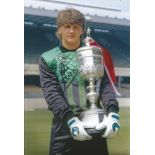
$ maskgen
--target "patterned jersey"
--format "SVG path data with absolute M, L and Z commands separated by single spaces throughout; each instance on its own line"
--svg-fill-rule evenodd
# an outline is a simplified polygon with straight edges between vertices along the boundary
M 88 84 L 88 82 L 84 80 L 80 77 L 79 65 L 76 58 L 76 52 L 74 51 L 70 51 L 64 52 L 58 47 L 57 47 L 54 49 L 44 53 L 42 56 L 50 70 L 55 74 L 60 84 L 61 88 L 64 93 L 64 95 L 70 106 L 75 113 L 79 112 L 83 110 L 87 110 L 87 109 L 89 106 L 86 95 L 87 91 L 86 88 Z
M 66 150 L 70 148 L 67 140 L 59 141 L 56 140 L 56 137 L 60 136 L 64 136 L 70 134 L 69 129 L 66 124 L 66 120 L 67 121 L 74 116 L 84 110 L 88 109 L 90 105 L 86 97 L 87 91 L 86 87 L 88 86 L 88 82 L 80 78 L 78 67 L 78 63 L 76 59 L 76 52 L 67 50 L 62 47 L 57 47 L 44 53 L 41 57 L 39 65 L 40 73 L 40 80 L 42 89 L 46 100 L 48 104 L 49 109 L 53 112 L 54 116 L 51 134 L 51 145 L 50 149 L 55 153 L 60 151 L 61 149 Z M 116 99 L 115 93 L 109 81 L 106 71 L 103 77 L 99 83 L 95 83 L 100 87 L 97 88 L 100 95 L 97 104 L 99 108 L 101 102 L 106 111 L 114 111 L 118 112 L 118 103 Z

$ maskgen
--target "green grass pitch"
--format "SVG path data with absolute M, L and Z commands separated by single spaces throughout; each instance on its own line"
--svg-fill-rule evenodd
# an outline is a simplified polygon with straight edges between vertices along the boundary
M 24 123 L 24 155 L 48 155 L 50 135 L 51 125 L 51 118 L 53 117 L 51 112 L 47 110 L 34 110 L 36 111 L 31 111 L 25 112 Z M 120 111 L 120 122 L 121 126 L 120 130 L 119 135 L 112 139 L 109 139 L 108 142 L 109 151 L 110 155 L 129 155 L 130 153 L 130 112 L 129 108 L 121 108 Z

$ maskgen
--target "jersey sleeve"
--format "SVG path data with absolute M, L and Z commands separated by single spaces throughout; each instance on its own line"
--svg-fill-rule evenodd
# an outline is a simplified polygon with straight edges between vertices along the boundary
M 106 71 L 104 71 L 104 75 L 101 81 L 100 88 L 100 95 L 102 104 L 105 109 L 107 113 L 114 112 L 118 113 L 119 111 L 119 106 L 118 102 L 116 98 L 116 95 L 112 86 L 107 75 Z
M 40 81 L 44 96 L 50 110 L 53 112 L 54 116 L 60 119 L 64 119 L 64 121 L 67 121 L 74 116 L 73 112 L 69 106 L 67 100 L 65 98 L 58 80 L 57 80 L 56 76 L 48 67 L 46 63 L 42 57 L 41 58 L 39 64 L 40 77 Z

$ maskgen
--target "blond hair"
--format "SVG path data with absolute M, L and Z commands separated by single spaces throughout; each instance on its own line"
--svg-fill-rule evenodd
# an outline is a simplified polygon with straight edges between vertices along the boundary
M 85 18 L 83 14 L 79 11 L 75 9 L 71 8 L 62 10 L 58 13 L 57 20 L 57 28 L 58 28 L 68 23 L 71 24 L 76 24 L 80 25 L 83 29 L 84 31 L 85 25 Z M 60 40 L 61 37 L 59 33 L 58 32 L 57 30 L 56 35 Z

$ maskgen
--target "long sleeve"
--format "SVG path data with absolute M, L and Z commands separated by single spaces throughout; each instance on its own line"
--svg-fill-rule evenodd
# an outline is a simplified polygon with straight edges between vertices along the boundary
M 74 116 L 74 115 L 68 104 L 66 99 L 65 98 L 61 88 L 58 80 L 57 79 L 55 74 L 50 70 L 46 64 L 46 63 L 43 58 L 41 58 L 39 63 L 40 77 L 41 86 L 43 91 L 44 96 L 48 105 L 50 110 L 54 113 L 55 117 L 57 117 L 66 121 L 72 117 Z
M 110 112 L 114 112 L 118 113 L 119 109 L 118 102 L 116 99 L 116 96 L 112 86 L 110 83 L 109 79 L 106 72 L 105 70 L 104 76 L 101 81 L 100 88 L 100 92 L 102 104 L 106 110 L 108 114 Z

